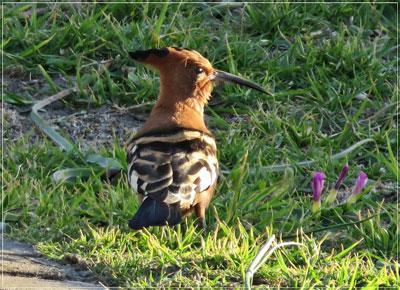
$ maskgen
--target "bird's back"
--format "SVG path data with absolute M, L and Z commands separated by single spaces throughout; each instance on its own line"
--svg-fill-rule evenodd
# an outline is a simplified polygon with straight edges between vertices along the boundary
M 213 137 L 205 132 L 180 128 L 176 128 L 168 131 L 163 130 L 150 132 L 133 139 L 128 148 L 128 176 L 131 187 L 142 197 L 143 203 L 130 223 L 131 227 L 135 229 L 154 225 L 175 224 L 179 223 L 183 212 L 188 210 L 195 205 L 196 195 L 207 190 L 217 181 L 218 163 L 216 156 L 216 145 Z

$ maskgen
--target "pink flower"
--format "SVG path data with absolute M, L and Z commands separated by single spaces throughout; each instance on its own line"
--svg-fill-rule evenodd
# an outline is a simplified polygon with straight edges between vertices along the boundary
M 314 202 L 320 202 L 321 198 L 322 191 L 323 191 L 325 175 L 323 172 L 315 172 L 313 176 L 313 179 L 311 185 L 313 193 L 313 198 Z
M 353 189 L 352 194 L 352 195 L 356 195 L 360 193 L 365 186 L 368 180 L 368 178 L 367 174 L 362 171 L 359 174 L 359 175 L 356 180 L 356 183 Z
M 348 164 L 345 164 L 342 169 L 340 173 L 337 181 L 334 186 L 335 190 L 338 190 L 339 189 L 347 174 L 349 170 L 349 168 Z

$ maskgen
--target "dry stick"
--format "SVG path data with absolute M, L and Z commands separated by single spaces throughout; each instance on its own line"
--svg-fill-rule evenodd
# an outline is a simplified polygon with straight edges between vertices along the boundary
M 366 122 L 371 121 L 380 117 L 386 113 L 390 108 L 398 104 L 395 103 L 391 103 L 387 105 L 386 106 L 379 110 L 371 116 L 363 120 L 360 120 Z
M 78 88 L 77 87 L 73 87 L 62 91 L 41 101 L 40 101 L 33 106 L 32 109 L 32 110 L 36 112 L 51 103 L 61 99 L 69 95 L 74 92 L 76 92 Z
M 280 172 L 286 170 L 287 168 L 302 167 L 309 167 L 318 161 L 314 160 L 305 160 L 295 163 L 291 164 L 287 163 L 279 164 L 277 165 L 263 166 L 257 168 L 253 168 L 249 169 L 250 173 L 254 174 L 257 171 L 261 169 L 261 170 L 273 172 Z M 366 143 L 374 142 L 375 140 L 371 138 L 366 138 L 354 144 L 340 152 L 331 156 L 330 160 L 332 161 L 344 157 L 348 154 L 355 150 L 357 148 L 365 144 Z M 231 172 L 228 170 L 221 170 L 221 173 L 225 174 L 229 174 Z
M 31 17 L 33 14 L 33 10 L 27 10 L 29 11 L 22 12 L 22 13 L 18 15 L 18 17 L 25 18 Z M 37 16 L 42 15 L 49 11 L 49 9 L 47 8 L 37 8 L 36 10 L 36 14 Z
M 245 288 L 247 289 L 251 289 L 251 281 L 253 277 L 254 274 L 258 268 L 259 263 L 260 265 L 261 260 L 265 255 L 270 248 L 272 244 L 275 240 L 275 235 L 272 235 L 268 240 L 262 247 L 256 256 L 252 261 L 247 270 L 245 276 Z
M 117 105 L 113 105 L 113 108 L 117 109 L 118 111 L 125 112 L 127 111 L 140 109 L 146 107 L 150 105 L 154 105 L 154 102 L 145 102 L 145 103 L 134 105 L 127 107 L 120 107 Z
M 262 167 L 258 167 L 262 170 L 273 172 L 278 172 L 283 171 L 288 168 L 299 167 L 309 167 L 318 161 L 314 160 L 304 160 L 306 161 L 301 161 L 296 163 L 290 164 L 281 164 Z M 354 144 L 340 152 L 331 156 L 330 161 L 342 158 L 362 145 L 366 144 L 364 143 L 374 142 L 374 139 L 370 138 L 366 138 Z M 250 169 L 250 172 L 254 174 L 255 170 L 260 170 L 257 168 L 255 169 Z
M 272 243 L 275 241 L 275 235 L 272 235 L 271 237 L 264 245 L 253 260 L 249 266 L 246 272 L 245 277 L 245 289 L 251 289 L 252 280 L 255 273 L 266 261 L 273 253 L 277 249 L 282 247 L 295 245 L 300 246 L 305 246 L 301 243 L 295 242 L 286 242 L 280 243 L 271 248 Z

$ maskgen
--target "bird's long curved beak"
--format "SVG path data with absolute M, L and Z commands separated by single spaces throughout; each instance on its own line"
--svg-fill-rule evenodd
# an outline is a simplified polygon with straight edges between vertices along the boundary
M 225 81 L 238 84 L 244 86 L 254 89 L 263 93 L 269 94 L 271 94 L 259 85 L 251 81 L 242 78 L 232 74 L 219 70 L 215 70 L 215 71 L 211 80 L 221 81 Z

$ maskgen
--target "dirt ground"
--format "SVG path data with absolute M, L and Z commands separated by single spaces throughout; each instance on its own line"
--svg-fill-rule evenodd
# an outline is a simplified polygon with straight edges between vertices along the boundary
M 63 100 L 52 103 L 44 108 L 40 113 L 43 118 L 55 129 L 60 133 L 80 146 L 84 151 L 90 148 L 95 150 L 101 147 L 105 147 L 112 146 L 114 140 L 118 140 L 122 144 L 138 129 L 146 118 L 146 114 L 141 114 L 140 109 L 133 112 L 128 108 L 121 108 L 115 105 L 108 104 L 98 107 L 91 105 L 87 105 L 83 109 L 81 104 L 78 109 Z M 33 143 L 44 137 L 43 133 L 39 130 L 32 121 L 29 115 L 31 105 L 15 105 L 2 102 L 1 108 L 3 119 L 3 137 L 5 142 L 11 144 L 27 133 L 29 136 L 29 142 Z M 51 96 L 41 92 L 46 91 L 47 85 L 42 79 L 24 80 L 6 77 L 4 81 L 4 90 L 11 93 L 22 96 L 31 95 L 34 100 L 39 100 Z M 65 80 L 58 78 L 55 82 L 66 88 Z M 38 92 L 32 95 L 30 93 L 34 88 Z M 65 99 L 68 101 L 68 95 Z
M 2 268 L 2 274 L 0 280 L 1 287 L 18 288 L 16 289 L 29 288 L 42 289 L 46 287 L 67 289 L 106 289 L 98 281 L 94 274 L 82 265 L 77 264 L 56 262 L 48 260 L 35 250 L 33 246 L 23 243 L 7 239 L 0 236 L 2 243 L 2 260 L 0 264 Z

